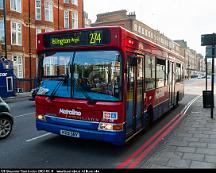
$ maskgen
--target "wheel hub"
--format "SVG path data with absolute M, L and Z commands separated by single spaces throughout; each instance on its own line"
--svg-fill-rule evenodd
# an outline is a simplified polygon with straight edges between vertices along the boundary
M 1 119 L 0 122 L 0 138 L 3 138 L 9 135 L 11 130 L 11 124 L 9 120 L 5 119 Z

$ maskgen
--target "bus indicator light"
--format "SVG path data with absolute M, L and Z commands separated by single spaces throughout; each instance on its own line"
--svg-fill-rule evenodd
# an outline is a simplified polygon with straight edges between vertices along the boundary
M 125 128 L 124 127 L 122 123 L 120 124 L 107 123 L 101 122 L 99 125 L 98 130 L 109 131 L 121 131 Z

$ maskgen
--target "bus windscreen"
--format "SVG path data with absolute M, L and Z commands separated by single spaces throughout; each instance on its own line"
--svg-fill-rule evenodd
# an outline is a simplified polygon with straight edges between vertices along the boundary
M 43 57 L 43 66 L 42 64 L 43 72 L 43 81 L 37 95 L 45 95 L 51 97 L 73 98 L 76 99 L 87 99 L 105 101 L 120 101 L 121 99 L 121 56 L 120 52 L 116 51 L 108 51 L 87 51 L 65 52 L 59 52 L 47 53 L 40 56 Z

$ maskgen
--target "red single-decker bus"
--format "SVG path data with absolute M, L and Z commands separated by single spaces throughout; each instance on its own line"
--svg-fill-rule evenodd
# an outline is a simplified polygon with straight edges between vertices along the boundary
M 183 98 L 184 92 L 183 80 L 184 76 L 183 57 L 172 52 L 150 41 L 130 32 L 123 28 L 114 26 L 112 27 L 101 27 L 59 31 L 40 34 L 38 36 L 38 56 L 39 60 L 38 67 L 38 77 L 41 82 L 39 90 L 36 97 L 36 126 L 38 130 L 42 130 L 70 137 L 96 140 L 110 142 L 117 145 L 122 145 L 136 134 L 150 125 L 165 113 L 176 105 Z

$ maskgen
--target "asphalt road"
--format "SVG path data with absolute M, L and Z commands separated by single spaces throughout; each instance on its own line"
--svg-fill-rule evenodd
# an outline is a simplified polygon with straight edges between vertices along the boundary
M 204 80 L 192 80 L 185 83 L 185 97 L 180 103 L 179 107 L 171 111 L 146 132 L 142 132 L 122 147 L 114 146 L 111 144 L 102 142 L 67 138 L 41 131 L 37 131 L 35 127 L 35 117 L 34 119 L 35 106 L 33 102 L 27 100 L 9 104 L 15 120 L 13 132 L 9 138 L 0 141 L 0 168 L 66 168 L 114 168 L 125 160 L 145 142 L 167 123 L 167 122 L 181 111 L 187 103 L 201 93 L 204 85 Z

